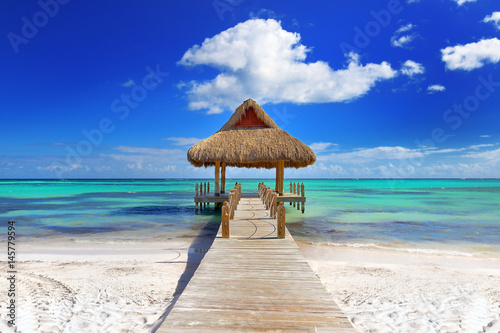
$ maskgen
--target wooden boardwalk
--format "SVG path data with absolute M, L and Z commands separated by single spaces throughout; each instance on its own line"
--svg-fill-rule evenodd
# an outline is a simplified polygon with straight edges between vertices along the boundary
M 276 239 L 276 220 L 269 219 L 269 213 L 258 198 L 242 198 L 230 226 L 231 235 L 230 239 L 221 239 L 221 230 L 199 267 L 162 325 L 156 332 L 288 332 L 356 332 L 347 318 L 341 311 L 321 282 L 311 269 L 288 231 L 285 239 Z

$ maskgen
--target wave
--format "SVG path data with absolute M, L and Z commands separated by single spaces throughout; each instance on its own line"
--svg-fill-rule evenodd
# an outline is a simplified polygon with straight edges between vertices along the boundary
M 487 257 L 490 259 L 500 261 L 500 254 L 492 249 L 487 250 L 483 247 L 480 251 L 468 252 L 449 249 L 418 248 L 408 247 L 389 244 L 365 243 L 349 243 L 327 242 L 313 242 L 314 244 L 338 247 L 366 249 L 373 249 L 389 251 L 410 253 L 419 254 L 423 254 L 443 256 L 464 257 Z

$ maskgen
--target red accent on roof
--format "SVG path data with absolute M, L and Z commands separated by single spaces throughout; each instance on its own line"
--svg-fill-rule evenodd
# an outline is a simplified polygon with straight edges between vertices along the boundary
M 241 119 L 234 127 L 268 127 L 262 120 L 258 118 L 252 106 L 246 110 L 246 111 L 244 115 L 243 115 Z

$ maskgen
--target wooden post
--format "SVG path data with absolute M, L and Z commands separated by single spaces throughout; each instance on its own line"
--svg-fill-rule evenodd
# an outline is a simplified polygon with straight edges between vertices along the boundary
M 198 183 L 196 183 L 195 186 L 195 197 L 198 197 L 199 188 L 198 187 Z M 198 208 L 199 204 L 196 200 L 195 205 L 195 212 L 198 212 Z
M 221 193 L 225 193 L 225 181 L 226 167 L 226 163 L 224 162 L 222 162 L 221 167 Z
M 221 223 L 222 225 L 222 237 L 225 238 L 229 238 L 230 232 L 230 216 L 229 211 L 230 209 L 227 201 L 224 201 L 221 211 L 222 219 Z
M 279 239 L 285 238 L 285 210 L 284 203 L 280 202 L 278 207 L 277 214 L 277 235 Z
M 266 193 L 266 209 L 270 210 L 270 204 L 272 193 L 271 189 L 269 188 L 271 187 L 268 187 Z
M 296 194 L 296 184 L 294 181 L 293 186 L 293 194 Z M 296 207 L 296 203 L 294 200 L 293 205 L 293 207 Z
M 238 209 L 237 208 L 238 202 L 239 202 L 238 195 L 238 189 L 236 185 L 233 190 L 232 190 L 234 194 L 234 210 Z
M 203 194 L 206 195 L 207 191 L 207 185 L 205 181 L 203 184 Z M 206 208 L 206 202 L 203 203 L 204 208 Z
M 298 196 L 302 195 L 300 193 L 301 188 L 300 190 L 300 183 L 297 183 L 297 194 Z M 301 203 L 299 202 L 297 202 L 297 210 L 300 210 Z
M 200 196 L 203 196 L 203 184 L 201 181 L 199 185 L 199 190 Z M 203 209 L 203 202 L 200 202 L 200 209 Z
M 271 203 L 270 208 L 270 217 L 273 219 L 277 218 L 276 217 L 277 199 L 278 193 L 275 191 L 277 190 L 273 190 Z
M 219 182 L 220 168 L 220 163 L 218 160 L 215 164 L 215 184 L 214 195 L 216 196 L 220 196 Z
M 301 187 L 301 196 L 305 198 L 304 189 L 304 185 L 302 182 Z M 302 204 L 302 210 L 301 210 L 303 214 L 305 211 L 305 200 Z
M 231 190 L 229 194 L 229 203 L 230 215 L 230 219 L 234 219 L 234 205 L 235 201 L 234 190 Z
M 293 189 L 292 182 L 290 182 L 290 192 L 292 195 L 293 191 L 292 193 Z M 290 201 L 289 205 L 292 205 L 292 202 Z

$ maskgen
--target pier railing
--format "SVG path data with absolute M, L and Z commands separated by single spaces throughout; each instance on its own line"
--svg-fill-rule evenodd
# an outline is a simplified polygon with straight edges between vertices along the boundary
M 277 219 L 277 230 L 278 238 L 285 238 L 285 208 L 283 202 L 280 202 L 278 206 L 277 202 L 278 194 L 276 190 L 272 190 L 267 186 L 263 183 L 259 183 L 258 188 L 258 192 L 260 200 L 261 199 L 267 210 L 270 210 L 269 215 L 271 219 Z
M 229 196 L 229 201 L 224 201 L 221 211 L 222 236 L 224 238 L 229 238 L 230 234 L 230 220 L 234 218 L 234 213 L 241 198 L 241 183 L 239 183 L 230 191 Z
M 196 183 L 195 186 L 195 197 L 202 196 L 207 193 L 210 193 L 210 182 L 200 182 L 200 184 Z M 203 202 L 200 204 L 200 208 L 206 208 L 207 202 Z M 198 212 L 198 203 L 199 202 L 195 201 L 195 211 Z
M 301 184 L 300 182 L 294 183 L 296 182 L 290 182 L 290 194 L 295 194 L 302 197 L 305 197 L 304 184 L 304 183 Z M 301 207 L 301 203 L 299 202 L 296 203 L 294 200 L 293 204 L 293 208 L 297 206 L 297 210 L 301 210 L 303 214 L 305 210 L 305 202 L 306 201 L 302 202 L 302 210 Z M 290 205 L 292 205 L 292 202 L 290 202 Z

